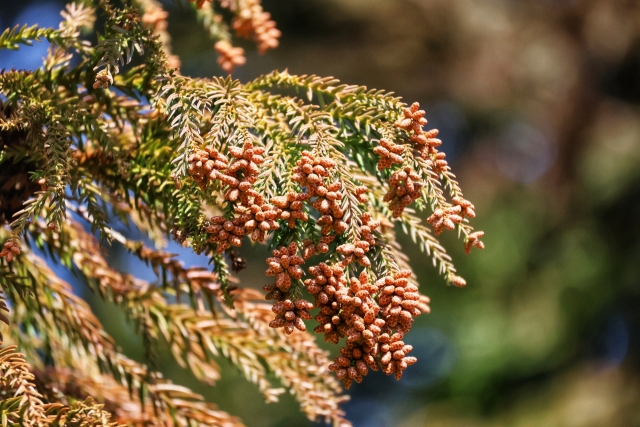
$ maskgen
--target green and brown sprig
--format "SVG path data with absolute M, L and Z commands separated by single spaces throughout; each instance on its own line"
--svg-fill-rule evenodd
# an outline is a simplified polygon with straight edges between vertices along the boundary
M 156 0 L 131 0 L 122 8 L 103 0 L 68 4 L 59 28 L 15 27 L 0 34 L 0 48 L 15 49 L 46 38 L 52 45 L 40 68 L 33 71 L 11 69 L 0 71 L 0 320 L 9 325 L 4 336 L 11 344 L 0 349 L 0 407 L 5 425 L 166 425 L 238 426 L 243 424 L 187 389 L 163 379 L 154 364 L 160 343 L 166 343 L 178 363 L 204 382 L 212 385 L 220 376 L 219 357 L 229 358 L 260 390 L 268 401 L 276 401 L 284 386 L 296 395 L 307 417 L 350 426 L 338 404 L 345 400 L 337 377 L 347 389 L 373 369 L 397 377 L 417 361 L 405 340 L 416 316 L 429 311 L 429 299 L 422 294 L 395 234 L 395 224 L 411 236 L 453 286 L 465 285 L 436 236 L 446 230 L 457 230 L 467 250 L 483 247 L 481 231 L 474 231 L 468 220 L 475 217 L 474 207 L 464 196 L 441 151 L 436 129 L 424 131 L 425 115 L 417 103 L 408 106 L 390 93 L 340 83 L 335 79 L 275 72 L 244 83 L 230 77 L 192 78 L 179 74 L 179 57 L 171 50 L 165 12 Z M 257 43 L 259 52 L 276 47 L 280 32 L 257 0 L 197 1 L 193 9 L 216 41 L 222 69 L 228 71 L 244 62 L 240 51 L 232 48 L 230 30 Z M 145 344 L 146 363 L 137 363 L 125 357 L 83 300 L 53 272 L 34 248 L 79 275 L 95 292 L 124 311 L 134 321 Z M 267 262 L 265 294 L 238 286 L 235 248 L 254 243 L 268 243 L 273 251 Z M 108 243 L 121 245 L 156 271 L 158 281 L 148 282 L 116 270 L 102 256 Z M 188 268 L 161 247 L 169 238 L 211 257 L 212 269 Z M 157 247 L 130 240 L 112 228 L 118 222 L 136 225 Z M 308 330 L 313 319 L 312 332 L 341 347 L 333 363 Z M 105 17 L 95 46 L 87 39 L 94 32 L 97 12 Z M 130 65 L 137 53 L 141 65 Z

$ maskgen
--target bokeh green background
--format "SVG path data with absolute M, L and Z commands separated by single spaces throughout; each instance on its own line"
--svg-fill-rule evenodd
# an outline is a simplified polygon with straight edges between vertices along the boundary
M 402 242 L 419 277 L 421 290 L 432 298 L 432 314 L 420 317 L 408 338 L 419 360 L 399 383 L 378 373 L 351 388 L 352 400 L 344 407 L 357 427 L 400 426 L 458 427 L 492 426 L 543 427 L 640 426 L 640 2 L 632 0 L 273 0 L 264 2 L 283 32 L 280 48 L 260 57 L 250 43 L 239 42 L 247 51 L 248 64 L 233 74 L 244 81 L 274 69 L 336 77 L 346 83 L 392 90 L 409 102 L 420 101 L 432 126 L 440 128 L 445 150 L 467 196 L 477 206 L 476 228 L 486 231 L 486 251 L 465 255 L 454 235 L 444 235 L 444 241 L 469 286 L 463 289 L 447 287 L 426 258 L 408 238 Z M 159 362 L 169 376 L 194 388 L 231 413 L 242 417 L 248 427 L 312 425 L 298 412 L 294 399 L 286 395 L 280 404 L 265 405 L 259 393 L 231 367 L 215 387 L 202 386 L 168 359 Z M 167 0 L 174 51 L 182 57 L 182 73 L 193 76 L 220 75 L 212 43 L 189 11 Z M 0 28 L 19 23 L 57 25 L 62 2 L 8 1 L 0 1 Z M 109 331 L 130 356 L 142 358 L 141 342 L 115 309 L 87 294 Z M 256 258 L 241 275 L 244 285 L 258 287 L 266 283 L 263 262 L 265 247 L 244 247 L 241 254 Z M 26 68 L 38 66 L 43 44 L 14 53 L 0 52 L 0 68 Z M 125 269 L 152 277 L 116 250 L 111 257 Z M 203 258 L 189 257 L 192 262 L 203 262 Z

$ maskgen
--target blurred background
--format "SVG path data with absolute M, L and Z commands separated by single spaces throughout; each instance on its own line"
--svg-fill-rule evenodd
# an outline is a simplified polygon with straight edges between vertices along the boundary
M 351 388 L 352 399 L 344 408 L 357 427 L 407 426 L 452 427 L 516 426 L 555 427 L 640 426 L 640 1 L 626 0 L 264 0 L 283 34 L 280 47 L 260 57 L 251 43 L 237 42 L 247 50 L 248 63 L 233 74 L 243 82 L 274 69 L 336 77 L 344 82 L 393 91 L 409 103 L 419 101 L 425 109 L 431 126 L 440 128 L 443 145 L 468 199 L 477 205 L 476 229 L 484 230 L 487 249 L 467 257 L 451 232 L 443 239 L 468 285 L 465 289 L 447 287 L 422 253 L 406 238 L 402 242 L 419 277 L 422 292 L 432 298 L 432 314 L 420 317 L 407 339 L 419 360 L 399 382 L 378 373 Z M 160 361 L 167 375 L 191 386 L 252 427 L 313 425 L 299 413 L 293 398 L 286 396 L 280 404 L 265 405 L 257 391 L 231 368 L 215 388 L 200 385 L 168 359 Z M 182 74 L 194 76 L 221 75 L 212 44 L 189 10 L 167 0 L 173 49 L 182 59 Z M 0 1 L 0 28 L 24 23 L 57 26 L 64 1 Z M 130 356 L 142 358 L 141 342 L 115 310 L 87 294 L 109 330 Z M 0 51 L 0 68 L 35 68 L 39 65 L 47 43 L 13 52 Z M 262 286 L 264 265 L 254 262 L 240 275 L 246 286 Z M 143 271 L 116 250 L 112 258 L 125 269 Z M 241 255 L 263 257 L 266 249 L 247 245 Z M 201 263 L 206 259 L 190 257 L 190 262 Z

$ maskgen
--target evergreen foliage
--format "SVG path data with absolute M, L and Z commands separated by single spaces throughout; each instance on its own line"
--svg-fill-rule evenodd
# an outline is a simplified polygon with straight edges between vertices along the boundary
M 373 368 L 400 378 L 404 369 L 416 362 L 404 340 L 415 316 L 428 311 L 428 298 L 420 294 L 413 273 L 395 237 L 397 227 L 409 235 L 431 258 L 449 284 L 465 286 L 436 236 L 445 230 L 457 230 L 467 249 L 484 246 L 467 219 L 476 216 L 438 147 L 437 130 L 424 131 L 424 112 L 387 92 L 339 83 L 336 79 L 275 72 L 245 83 L 229 78 L 194 79 L 179 74 L 177 56 L 171 54 L 165 13 L 155 0 L 135 0 L 121 7 L 104 0 L 67 5 L 59 29 L 17 26 L 0 35 L 0 48 L 15 49 L 46 38 L 52 46 L 37 71 L 5 70 L 0 73 L 0 281 L 0 320 L 10 325 L 4 338 L 12 344 L 0 349 L 0 409 L 3 425 L 65 425 L 158 424 L 240 426 L 241 421 L 219 410 L 188 389 L 163 379 L 155 364 L 159 344 L 165 343 L 179 364 L 210 385 L 221 376 L 215 358 L 226 357 L 272 402 L 286 389 L 292 392 L 309 418 L 350 426 L 339 406 L 344 399 L 339 379 L 347 388 Z M 256 42 L 261 52 L 277 46 L 278 30 L 257 1 L 221 0 L 214 4 L 199 0 L 193 9 L 217 43 L 220 64 L 227 71 L 244 62 L 243 51 L 230 45 L 229 29 Z M 144 339 L 146 363 L 138 363 L 124 356 L 85 302 L 49 269 L 48 262 L 60 263 L 84 280 L 95 292 L 124 311 Z M 273 250 L 265 273 L 276 281 L 263 287 L 267 294 L 238 286 L 234 275 L 242 265 L 232 247 L 265 241 Z M 110 243 L 120 243 L 133 255 L 154 268 L 158 281 L 148 282 L 116 270 L 102 255 Z M 213 270 L 188 268 L 160 247 L 167 237 L 210 257 Z M 332 363 L 306 330 L 312 317 L 318 324 L 313 331 L 343 348 Z M 157 247 L 130 240 L 111 228 L 115 222 L 132 224 L 147 234 Z M 105 19 L 96 46 L 89 43 L 98 12 Z M 220 9 L 233 19 L 225 25 Z

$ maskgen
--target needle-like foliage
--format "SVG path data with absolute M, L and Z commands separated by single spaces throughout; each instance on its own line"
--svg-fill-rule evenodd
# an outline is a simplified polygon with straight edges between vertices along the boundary
M 166 345 L 179 364 L 205 383 L 214 384 L 221 375 L 218 358 L 228 358 L 272 403 L 286 389 L 295 395 L 308 418 L 350 426 L 338 404 L 345 400 L 339 380 L 348 388 L 373 369 L 400 377 L 417 360 L 404 340 L 416 316 L 429 311 L 427 296 L 422 295 L 395 235 L 402 230 L 431 258 L 449 284 L 466 285 L 436 237 L 445 230 L 458 230 L 467 250 L 484 245 L 467 220 L 476 216 L 438 147 L 437 130 L 423 130 L 426 120 L 417 103 L 408 106 L 393 94 L 340 83 L 337 79 L 275 72 L 245 83 L 229 78 L 194 79 L 178 73 L 179 58 L 171 53 L 165 12 L 156 0 L 134 0 L 121 7 L 102 1 L 68 4 L 58 29 L 18 26 L 0 34 L 0 48 L 13 49 L 45 39 L 52 43 L 41 67 L 33 71 L 2 70 L 0 81 L 0 321 L 9 325 L 3 332 L 11 344 L 0 349 L 0 411 L 3 425 L 164 425 L 241 426 L 241 421 L 220 411 L 186 388 L 164 380 L 155 365 L 157 353 Z M 260 53 L 277 46 L 280 33 L 257 0 L 198 1 L 193 8 L 216 43 L 221 68 L 228 71 L 244 63 L 243 50 L 232 46 L 230 31 L 256 42 Z M 145 346 L 146 363 L 137 363 L 124 356 L 85 302 L 49 268 L 51 262 L 64 265 L 135 324 Z M 268 243 L 273 253 L 266 261 L 263 291 L 239 287 L 235 274 L 248 262 L 265 262 L 241 259 L 233 248 L 255 243 Z M 108 244 L 118 244 L 155 270 L 158 281 L 150 282 L 119 271 L 103 257 Z M 210 257 L 212 268 L 188 267 L 161 248 L 169 238 Z M 156 246 L 131 240 L 111 227 L 118 222 L 136 225 Z M 313 332 L 342 347 L 332 363 L 307 329 L 314 319 Z M 82 36 L 97 30 L 99 42 L 93 46 Z M 95 29 L 96 13 L 103 14 L 104 28 Z

